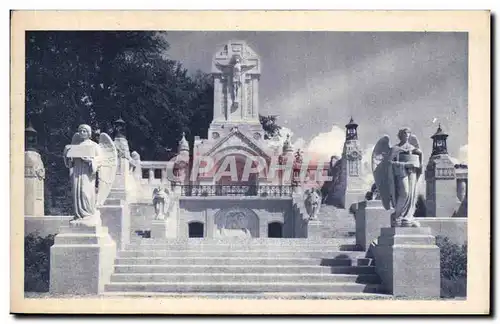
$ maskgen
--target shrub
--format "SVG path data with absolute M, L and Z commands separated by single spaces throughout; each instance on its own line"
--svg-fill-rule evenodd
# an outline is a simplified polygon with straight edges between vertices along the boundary
M 436 243 L 440 249 L 441 284 L 441 297 L 449 298 L 452 297 L 465 297 L 467 290 L 467 243 L 460 246 L 451 242 L 448 237 L 436 236 Z
M 53 244 L 55 235 L 49 235 L 45 237 L 38 236 L 38 233 L 31 233 L 25 237 L 24 243 L 25 250 L 24 263 L 25 261 L 24 282 L 24 292 L 45 292 L 49 291 L 50 273 L 50 248 Z

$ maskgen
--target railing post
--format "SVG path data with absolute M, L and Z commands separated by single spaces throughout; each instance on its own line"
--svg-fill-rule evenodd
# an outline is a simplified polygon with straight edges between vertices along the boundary
M 154 177 L 154 170 L 153 168 L 149 168 L 149 172 L 148 183 L 151 184 L 153 183 Z
M 161 183 L 163 184 L 167 183 L 167 173 L 165 168 L 162 168 L 161 171 Z

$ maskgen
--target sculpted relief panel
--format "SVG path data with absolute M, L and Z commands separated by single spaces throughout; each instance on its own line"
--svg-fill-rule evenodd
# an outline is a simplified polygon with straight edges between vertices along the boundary
M 214 233 L 214 237 L 219 238 L 250 238 L 259 236 L 259 223 L 258 216 L 251 210 L 244 208 L 232 208 L 220 210 L 214 217 L 215 224 Z

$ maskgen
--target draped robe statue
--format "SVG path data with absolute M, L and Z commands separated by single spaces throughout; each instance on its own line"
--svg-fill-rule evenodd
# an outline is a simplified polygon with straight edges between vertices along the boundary
M 168 210 L 169 206 L 169 193 L 168 189 L 158 187 L 153 190 L 153 203 L 155 211 L 155 220 L 164 220 Z
M 117 152 L 112 140 L 107 134 L 103 133 L 100 134 L 99 144 L 91 140 L 91 130 L 90 126 L 84 124 L 79 126 L 78 131 L 73 137 L 71 145 L 66 146 L 63 154 L 65 165 L 70 169 L 70 173 L 74 213 L 74 217 L 71 223 L 83 223 L 89 225 L 93 225 L 100 224 L 100 214 L 98 209 L 104 202 L 109 194 L 113 182 L 116 174 L 117 162 Z
M 408 128 L 403 128 L 398 132 L 399 143 L 391 147 L 389 143 L 389 137 L 386 135 L 378 141 L 374 149 L 372 157 L 372 166 L 375 180 L 384 207 L 388 210 L 393 207 L 394 211 L 391 217 L 391 222 L 393 227 L 418 227 L 419 223 L 414 218 L 418 196 L 418 182 L 421 180 L 423 155 L 419 147 L 418 139 L 412 134 Z
M 304 204 L 310 220 L 316 220 L 321 206 L 322 201 L 322 197 L 320 191 L 317 189 L 309 189 L 311 190 L 306 190 Z

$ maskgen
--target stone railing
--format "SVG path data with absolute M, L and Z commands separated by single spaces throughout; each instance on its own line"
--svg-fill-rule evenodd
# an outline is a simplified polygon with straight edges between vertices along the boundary
M 173 163 L 168 161 L 141 161 L 141 185 L 165 185 L 169 184 L 169 180 L 167 178 L 167 168 Z
M 181 196 L 248 196 L 271 197 L 291 197 L 293 192 L 293 186 L 285 185 L 185 185 L 181 187 Z

